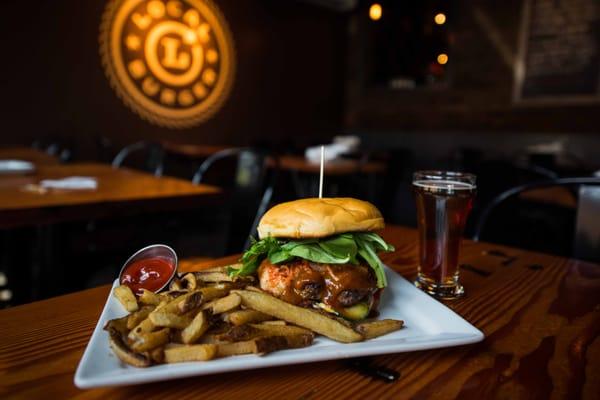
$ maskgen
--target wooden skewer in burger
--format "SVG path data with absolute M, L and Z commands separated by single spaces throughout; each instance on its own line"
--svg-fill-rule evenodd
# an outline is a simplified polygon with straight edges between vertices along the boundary
M 352 198 L 319 198 L 303 199 L 279 204 L 267 211 L 260 221 L 258 228 L 259 239 L 242 256 L 242 266 L 238 269 L 230 269 L 229 273 L 234 276 L 243 276 L 257 273 L 261 289 L 289 303 L 321 309 L 354 320 L 364 319 L 377 308 L 381 292 L 387 285 L 384 267 L 377 254 L 380 251 L 391 251 L 395 249 L 373 231 L 384 228 L 384 220 L 378 209 L 370 203 Z M 320 185 L 322 189 L 323 149 L 321 155 L 321 176 Z

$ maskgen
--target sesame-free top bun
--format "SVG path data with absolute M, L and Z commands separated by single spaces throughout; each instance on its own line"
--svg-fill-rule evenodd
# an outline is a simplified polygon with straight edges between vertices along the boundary
M 269 236 L 285 238 L 320 238 L 346 232 L 365 231 L 371 231 L 384 228 L 384 220 L 378 209 L 368 202 L 352 198 L 308 198 L 279 204 L 267 211 L 262 218 L 258 227 L 258 234 L 261 239 Z

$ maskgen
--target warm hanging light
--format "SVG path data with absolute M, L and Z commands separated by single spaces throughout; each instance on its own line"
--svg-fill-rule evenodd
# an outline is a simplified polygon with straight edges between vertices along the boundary
M 434 18 L 434 22 L 438 25 L 443 25 L 446 21 L 446 15 L 443 13 L 437 13 Z
M 448 55 L 444 53 L 442 53 L 437 56 L 437 61 L 440 65 L 444 65 L 447 64 L 448 60 Z
M 382 7 L 379 3 L 374 3 L 370 6 L 369 11 L 369 16 L 371 20 L 376 21 L 382 18 Z

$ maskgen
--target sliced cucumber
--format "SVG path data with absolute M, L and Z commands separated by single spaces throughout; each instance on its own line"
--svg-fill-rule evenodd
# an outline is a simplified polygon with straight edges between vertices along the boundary
M 353 306 L 341 309 L 340 314 L 344 317 L 351 320 L 360 320 L 364 319 L 368 316 L 370 309 L 369 305 L 361 302 Z

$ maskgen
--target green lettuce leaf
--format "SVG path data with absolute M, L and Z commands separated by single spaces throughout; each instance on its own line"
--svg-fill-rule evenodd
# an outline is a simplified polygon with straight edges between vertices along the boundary
M 377 281 L 377 288 L 383 288 L 387 286 L 387 280 L 384 269 L 383 264 L 377 255 L 375 248 L 373 243 L 360 237 L 355 237 L 358 245 L 358 252 L 374 271 Z
M 350 256 L 340 257 L 339 255 L 331 253 L 321 247 L 317 242 L 313 244 L 307 244 L 295 247 L 290 251 L 291 255 L 305 259 L 311 261 L 320 263 L 339 264 L 344 264 L 350 262 Z
M 277 252 L 280 248 L 280 244 L 278 240 L 272 237 L 268 237 L 259 241 L 252 239 L 252 246 L 243 254 L 241 259 L 242 267 L 238 269 L 228 267 L 227 271 L 230 276 L 244 276 L 252 274 L 256 271 L 261 262 L 271 253 Z
M 358 233 L 346 233 L 322 239 L 313 239 L 282 241 L 270 237 L 257 241 L 253 240 L 252 246 L 244 253 L 241 259 L 242 267 L 238 269 L 229 268 L 228 273 L 232 276 L 253 274 L 264 259 L 268 258 L 271 263 L 278 264 L 286 262 L 298 257 L 314 262 L 334 264 L 344 264 L 349 263 L 358 264 L 358 258 L 363 258 L 373 270 L 377 279 L 377 286 L 381 288 L 387 285 L 383 264 L 377 255 L 377 251 L 394 251 L 394 247 L 385 242 L 380 236 L 374 233 L 360 232 Z

